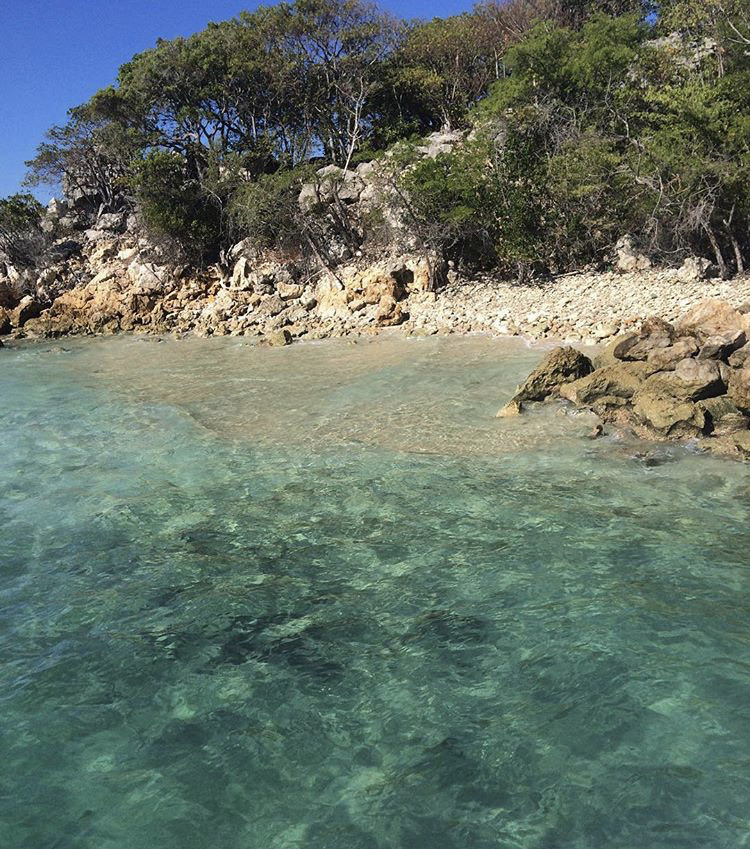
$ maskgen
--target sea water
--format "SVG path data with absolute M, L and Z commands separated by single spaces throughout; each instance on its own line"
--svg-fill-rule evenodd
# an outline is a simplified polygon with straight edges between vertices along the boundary
M 122 337 L 11 347 L 0 352 L 0 842 L 2 849 L 491 849 L 734 849 L 750 845 L 750 475 L 742 464 L 700 456 L 688 448 L 587 437 L 593 421 L 549 406 L 512 421 L 493 414 L 543 353 L 519 343 L 482 338 L 330 342 L 262 350 L 237 339 L 180 340 Z

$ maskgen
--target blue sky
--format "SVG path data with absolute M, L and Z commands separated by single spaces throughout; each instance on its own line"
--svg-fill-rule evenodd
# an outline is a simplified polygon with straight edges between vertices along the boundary
M 254 9 L 259 3 L 237 0 L 64 0 L 0 0 L 0 188 L 0 197 L 17 191 L 25 172 L 24 162 L 33 156 L 36 147 L 46 129 L 53 124 L 64 122 L 67 109 L 84 101 L 96 90 L 112 82 L 119 66 L 135 53 L 152 46 L 158 37 L 169 38 L 189 34 L 203 28 L 208 21 L 230 18 L 243 9 Z M 472 7 L 472 0 L 384 0 L 380 5 L 399 16 L 429 18 L 440 15 L 451 15 Z

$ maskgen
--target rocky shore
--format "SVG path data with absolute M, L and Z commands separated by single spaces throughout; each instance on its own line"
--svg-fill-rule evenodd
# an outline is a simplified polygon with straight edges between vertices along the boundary
M 51 201 L 42 218 L 43 243 L 31 266 L 17 267 L 0 254 L 0 336 L 37 338 L 127 331 L 159 334 L 244 335 L 276 346 L 297 340 L 377 333 L 388 327 L 419 335 L 475 332 L 599 343 L 638 327 L 645 315 L 657 315 L 669 321 L 705 298 L 720 298 L 737 307 L 750 298 L 750 276 L 724 281 L 709 261 L 700 257 L 681 257 L 679 267 L 660 270 L 629 235 L 618 240 L 607 269 L 541 279 L 524 284 L 491 278 L 469 279 L 415 238 L 407 210 L 393 184 L 386 158 L 346 170 L 326 165 L 299 191 L 299 211 L 316 219 L 320 248 L 288 255 L 258 247 L 248 237 L 223 252 L 219 260 L 205 267 L 176 259 L 175 247 L 156 238 L 130 206 L 114 212 L 95 205 L 85 193 L 69 191 L 64 199 Z M 462 138 L 461 132 L 429 135 L 416 153 L 430 159 L 451 150 Z
M 168 264 L 128 233 L 99 229 L 56 245 L 60 257 L 45 268 L 27 295 L 14 295 L 13 271 L 0 280 L 0 336 L 37 338 L 128 331 L 159 334 L 244 335 L 271 344 L 288 344 L 296 340 L 376 333 L 395 326 L 407 334 L 425 335 L 476 332 L 596 344 L 638 327 L 645 315 L 658 315 L 670 321 L 705 298 L 719 298 L 737 307 L 750 300 L 750 276 L 727 281 L 682 269 L 592 272 L 547 279 L 525 285 L 496 279 L 467 280 L 426 253 L 387 254 L 377 259 L 356 259 L 313 275 L 292 262 L 256 257 L 240 242 L 226 264 L 198 271 Z
M 572 347 L 558 347 L 551 351 L 497 415 L 501 417 L 521 415 L 529 403 L 555 399 L 595 413 L 603 423 L 591 434 L 598 437 L 607 425 L 653 440 L 698 440 L 702 449 L 747 460 L 750 454 L 750 305 L 736 309 L 724 300 L 707 299 L 689 309 L 673 323 L 659 317 L 647 318 L 637 330 L 618 335 L 593 359 Z

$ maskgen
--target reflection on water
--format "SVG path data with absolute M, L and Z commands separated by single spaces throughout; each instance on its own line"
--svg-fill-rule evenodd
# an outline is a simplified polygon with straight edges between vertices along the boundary
M 326 343 L 263 351 L 232 339 L 167 341 L 118 337 L 2 351 L 0 459 L 0 845 L 21 849 L 413 849 L 737 847 L 750 844 L 750 589 L 747 469 L 680 449 L 586 440 L 591 420 L 548 408 L 516 421 L 494 419 L 494 412 L 541 355 L 518 343 L 479 338 Z

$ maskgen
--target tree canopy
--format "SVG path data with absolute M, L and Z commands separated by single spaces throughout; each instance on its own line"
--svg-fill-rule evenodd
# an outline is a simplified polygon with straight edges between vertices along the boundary
M 620 234 L 632 231 L 665 256 L 693 250 L 711 253 L 724 271 L 743 270 L 750 248 L 748 179 L 750 131 L 750 0 L 667 0 L 659 4 L 633 0 L 484 0 L 468 13 L 424 22 L 397 20 L 366 0 L 296 0 L 258 8 L 184 38 L 162 40 L 121 67 L 115 82 L 70 111 L 68 123 L 51 128 L 30 164 L 30 182 L 62 182 L 67 192 L 94 209 L 137 208 L 150 225 L 182 241 L 196 256 L 213 257 L 246 225 L 267 242 L 286 229 L 270 218 L 286 204 L 307 164 L 350 166 L 401 140 L 442 129 L 473 130 L 469 141 L 439 159 L 406 164 L 401 179 L 404 195 L 435 246 L 461 259 L 487 265 L 550 269 L 603 260 Z M 285 199 L 283 204 L 268 203 L 261 197 Z

